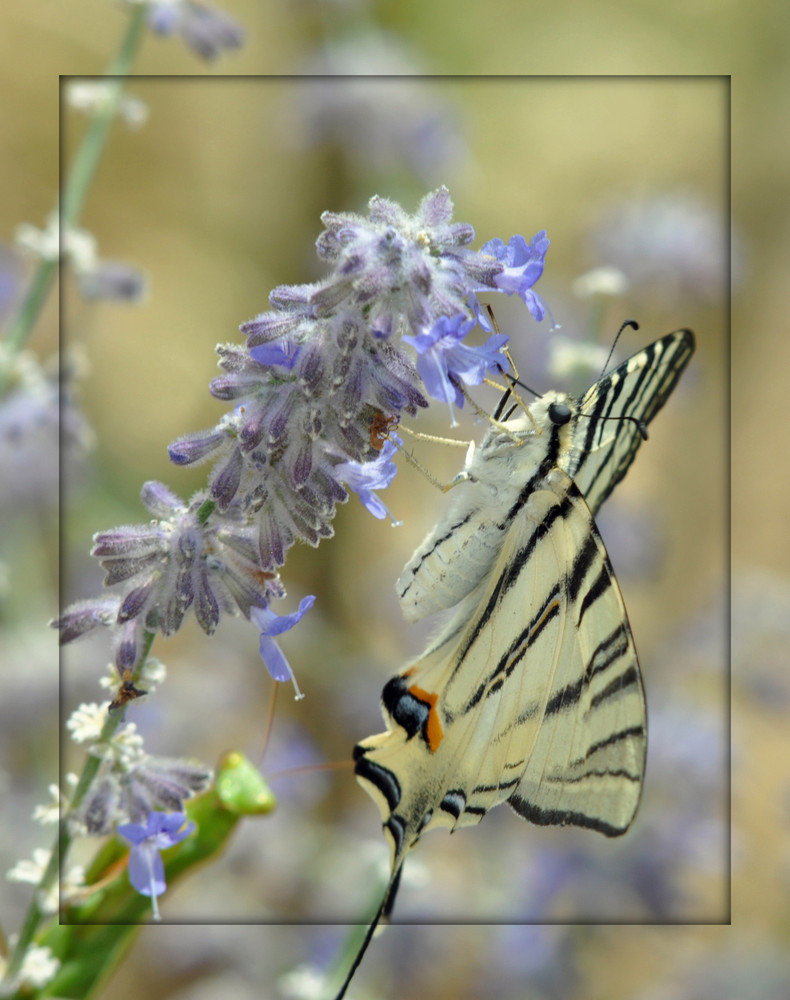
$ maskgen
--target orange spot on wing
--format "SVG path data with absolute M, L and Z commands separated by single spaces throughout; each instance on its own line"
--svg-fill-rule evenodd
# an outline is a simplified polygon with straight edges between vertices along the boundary
M 443 730 L 436 706 L 439 694 L 426 691 L 415 684 L 407 690 L 420 701 L 429 706 L 429 713 L 426 728 L 426 732 L 429 748 L 432 752 L 436 751 L 443 738 Z

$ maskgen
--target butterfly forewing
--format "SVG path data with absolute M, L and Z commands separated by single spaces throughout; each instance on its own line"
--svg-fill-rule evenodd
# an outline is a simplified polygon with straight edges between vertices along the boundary
M 573 478 L 594 514 L 628 470 L 643 440 L 637 421 L 647 426 L 668 399 L 694 351 L 694 336 L 690 330 L 679 330 L 658 340 L 626 361 L 592 386 L 579 401 L 572 449 L 565 471 Z
M 467 479 L 454 489 L 449 510 L 415 552 L 395 584 L 405 619 L 412 621 L 454 607 L 486 576 L 519 509 L 521 492 L 536 489 L 554 466 L 561 468 L 574 480 L 594 514 L 625 474 L 643 440 L 640 424 L 645 428 L 667 400 L 694 350 L 694 336 L 689 330 L 679 330 L 651 344 L 595 383 L 579 400 L 562 393 L 548 393 L 531 405 L 529 418 L 523 414 L 505 422 L 510 434 L 492 428 L 466 464 Z M 551 402 L 560 402 L 569 408 L 571 417 L 566 426 L 554 427 L 548 415 Z

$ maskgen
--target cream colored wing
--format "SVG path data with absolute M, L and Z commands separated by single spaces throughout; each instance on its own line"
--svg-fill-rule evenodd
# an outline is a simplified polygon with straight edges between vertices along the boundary
M 423 831 L 437 826 L 454 827 L 477 823 L 488 810 L 505 801 L 533 823 L 587 826 L 612 837 L 626 831 L 638 804 L 644 768 L 646 729 L 644 698 L 635 650 L 620 590 L 587 505 L 572 481 L 558 469 L 525 499 L 489 576 L 458 606 L 443 633 L 425 655 L 387 683 L 382 698 L 387 731 L 363 741 L 355 750 L 357 778 L 380 807 L 396 871 Z
M 574 422 L 573 444 L 569 460 L 560 465 L 573 478 L 594 514 L 628 470 L 644 438 L 642 432 L 666 402 L 695 350 L 695 339 L 691 330 L 681 329 L 656 341 L 624 362 L 593 385 L 578 402 L 578 414 Z
M 469 479 L 454 490 L 449 510 L 412 556 L 397 581 L 396 587 L 405 619 L 413 621 L 458 604 L 487 576 L 521 507 L 522 497 L 540 486 L 555 466 L 572 477 L 594 514 L 628 470 L 646 433 L 646 427 L 667 400 L 695 349 L 692 331 L 680 330 L 651 344 L 595 383 L 580 400 L 560 393 L 548 393 L 530 406 L 530 414 L 506 422 L 511 435 L 492 428 L 465 467 Z M 560 403 L 566 414 L 562 420 L 551 404 Z

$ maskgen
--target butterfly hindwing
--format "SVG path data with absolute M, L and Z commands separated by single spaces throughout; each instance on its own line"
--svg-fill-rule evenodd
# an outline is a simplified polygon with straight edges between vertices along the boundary
M 487 580 L 460 606 L 431 650 L 386 685 L 383 702 L 388 731 L 363 741 L 357 749 L 357 773 L 379 804 L 397 867 L 425 829 L 476 824 L 489 809 L 505 801 L 534 822 L 588 826 L 610 835 L 624 833 L 636 810 L 644 765 L 645 713 L 639 669 L 622 596 L 586 503 L 572 481 L 558 469 L 526 502 Z
M 521 778 L 509 801 L 515 812 L 540 825 L 574 825 L 595 829 L 611 837 L 624 833 L 633 819 L 641 793 L 646 751 L 646 711 L 639 665 L 623 599 L 604 546 L 585 501 L 572 481 L 558 471 L 549 477 L 562 485 L 562 492 L 549 510 L 565 509 L 564 516 L 556 521 L 547 543 L 534 557 L 536 575 L 559 571 L 563 625 L 560 636 L 547 636 L 543 644 L 535 643 L 534 657 L 556 657 L 557 664 L 542 714 L 538 734 L 525 763 Z

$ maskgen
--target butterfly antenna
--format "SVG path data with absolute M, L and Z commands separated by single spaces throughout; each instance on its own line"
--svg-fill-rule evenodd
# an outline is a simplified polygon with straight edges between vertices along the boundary
M 353 977 L 362 961 L 369 945 L 382 918 L 386 918 L 390 915 L 400 881 L 403 865 L 402 861 L 386 888 L 382 901 L 367 930 L 361 945 L 356 954 L 353 962 L 339 991 L 335 996 L 335 1000 L 343 1000 Z
M 508 399 L 512 395 L 532 421 L 535 430 L 539 430 L 531 414 L 527 405 L 515 390 L 516 385 L 537 397 L 541 395 L 520 380 L 515 362 L 507 346 L 503 346 L 502 350 L 514 374 L 507 372 L 502 365 L 498 365 L 499 371 L 509 384 L 504 387 L 486 377 L 483 381 L 487 384 L 500 390 L 503 394 L 493 414 L 494 425 L 501 417 Z M 501 333 L 491 304 L 486 304 L 486 309 L 488 313 L 494 330 L 496 334 Z M 505 419 L 509 418 L 515 407 L 509 410 Z M 492 417 L 488 417 L 490 422 Z
M 599 379 L 605 375 L 619 339 L 621 335 L 626 328 L 631 328 L 635 330 L 639 330 L 639 324 L 634 319 L 628 319 L 622 323 L 615 337 L 605 363 L 601 372 Z

